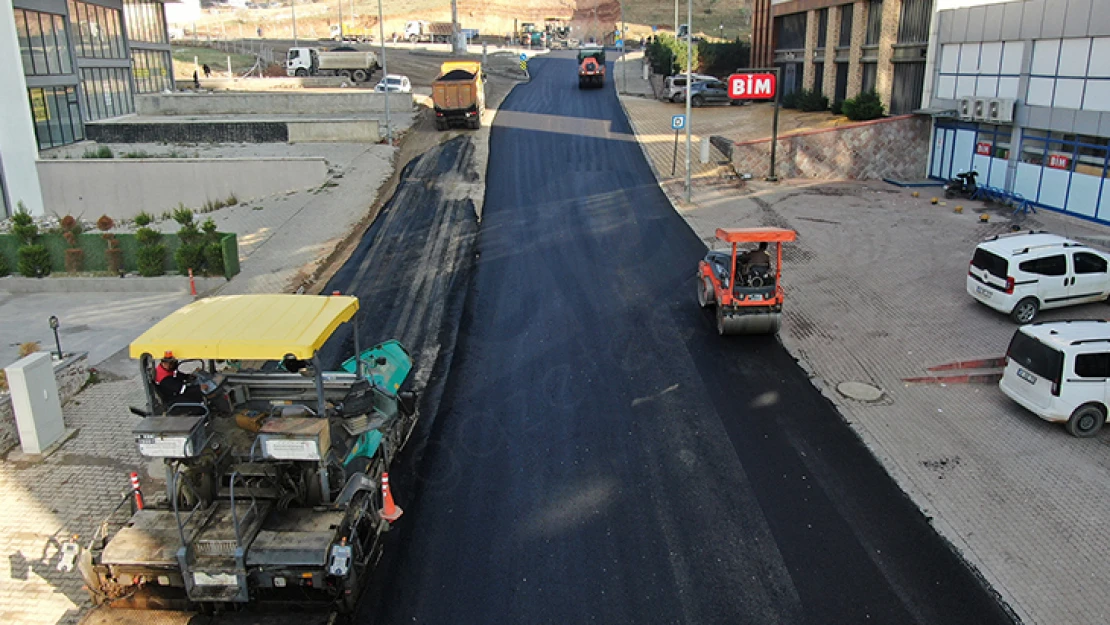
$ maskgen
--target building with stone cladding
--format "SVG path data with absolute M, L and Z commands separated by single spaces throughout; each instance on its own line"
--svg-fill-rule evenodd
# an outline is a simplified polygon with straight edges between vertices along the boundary
M 755 0 L 753 30 L 762 29 L 758 37 L 753 31 L 753 62 L 766 66 L 769 62 L 780 68 L 783 93 L 787 94 L 804 89 L 817 91 L 827 96 L 831 102 L 839 102 L 865 91 L 876 90 L 891 114 L 907 113 L 920 108 L 925 74 L 930 27 L 935 0 Z

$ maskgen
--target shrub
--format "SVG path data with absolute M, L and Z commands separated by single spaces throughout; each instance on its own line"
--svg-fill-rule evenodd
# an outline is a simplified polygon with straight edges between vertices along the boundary
M 794 109 L 798 108 L 799 92 L 795 91 L 784 94 L 780 102 L 781 108 Z
M 678 39 L 668 34 L 658 35 L 657 41 L 648 46 L 648 52 L 654 72 L 663 75 L 671 75 L 685 70 L 686 65 L 687 51 L 685 39 Z M 699 49 L 695 46 L 692 51 L 692 67 L 697 68 L 699 64 Z
M 49 253 L 44 245 L 26 245 L 19 248 L 17 252 L 18 260 L 18 270 L 20 274 L 26 277 L 43 277 L 51 274 L 51 261 Z
M 110 159 L 115 157 L 110 147 L 106 145 L 100 145 L 95 151 L 90 149 L 85 151 L 82 156 L 82 158 L 89 159 Z
M 862 93 L 855 98 L 850 98 L 843 101 L 842 106 L 842 111 L 850 120 L 857 121 L 862 121 L 880 118 L 884 114 L 882 102 L 877 92 L 873 90 L 868 92 Z
M 233 206 L 238 205 L 239 201 L 236 195 L 232 192 L 225 201 L 225 206 Z
M 151 277 L 164 275 L 164 265 L 166 250 L 165 246 L 160 244 L 142 245 L 138 248 L 137 253 L 138 272 L 142 276 L 147 277 Z
M 65 215 L 60 221 L 60 227 L 64 233 L 72 232 L 76 231 L 78 235 L 82 230 L 79 221 L 71 215 Z
M 0 277 L 3 277 L 9 275 L 11 271 L 7 261 L 6 256 L 0 255 Z
M 174 254 L 175 263 L 179 274 L 184 275 L 188 273 L 191 268 L 195 274 L 199 274 L 205 272 L 205 248 L 203 244 L 188 244 L 183 241 Z
M 156 245 L 160 240 L 162 236 L 160 232 L 148 227 L 142 227 L 137 230 L 135 234 L 137 242 L 141 247 L 144 246 Z
M 137 226 L 144 227 L 148 226 L 154 222 L 154 216 L 146 211 L 142 211 L 134 218 L 134 222 Z
M 41 349 L 40 342 L 35 341 L 19 343 L 18 353 L 20 358 L 23 358 L 37 352 Z
M 208 218 L 202 223 L 201 228 L 205 235 L 206 239 L 215 240 L 218 238 L 217 225 L 212 218 Z
M 842 109 L 843 100 L 834 100 L 831 105 L 830 109 L 833 114 L 839 115 L 843 114 Z
M 202 234 L 195 224 L 189 223 L 182 226 L 177 233 L 178 237 L 183 245 L 194 245 L 200 242 L 202 238 Z
M 38 228 L 29 212 L 20 203 L 18 211 L 11 218 L 12 225 L 11 231 L 20 241 L 22 245 L 33 245 L 39 234 Z
M 179 207 L 173 211 L 173 218 L 178 224 L 183 226 L 193 223 L 194 217 L 193 211 L 180 204 Z
M 107 231 L 113 229 L 115 225 L 114 220 L 105 214 L 98 219 L 96 223 L 98 230 L 102 231 Z
M 829 101 L 827 97 L 814 90 L 802 90 L 798 95 L 797 104 L 799 109 L 804 112 L 811 112 L 826 111 L 829 106 Z
M 712 75 L 727 75 L 739 68 L 745 68 L 750 66 L 750 45 L 745 42 L 741 42 L 738 37 L 735 41 L 714 43 L 703 40 L 697 44 L 697 49 L 700 68 L 700 72 Z
M 218 242 L 211 242 L 204 245 L 204 257 L 206 268 L 206 275 L 223 275 L 225 271 L 223 256 L 223 246 Z

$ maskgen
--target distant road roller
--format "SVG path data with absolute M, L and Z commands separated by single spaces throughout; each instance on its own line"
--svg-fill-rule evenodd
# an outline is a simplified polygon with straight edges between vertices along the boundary
M 699 263 L 697 275 L 697 295 L 699 303 L 704 309 L 715 305 L 718 334 L 722 335 L 743 334 L 776 334 L 780 329 L 784 292 L 781 281 L 782 269 L 782 243 L 796 241 L 796 231 L 780 228 L 720 228 L 715 231 L 717 239 L 731 245 L 731 252 L 710 250 Z M 739 244 L 752 244 L 751 249 L 739 249 Z M 769 250 L 769 245 L 774 245 L 774 252 Z

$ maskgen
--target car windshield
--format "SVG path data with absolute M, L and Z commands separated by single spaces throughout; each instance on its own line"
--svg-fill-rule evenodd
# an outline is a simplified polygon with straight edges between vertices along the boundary
M 1007 260 L 981 248 L 977 248 L 975 252 L 972 261 L 972 265 L 980 270 L 984 270 L 1001 279 L 1006 279 L 1008 270 L 1008 264 Z
M 401 80 L 398 78 L 396 78 L 391 77 L 386 79 L 386 83 L 393 85 L 397 85 L 401 84 Z
M 1007 356 L 1020 366 L 1042 377 L 1058 382 L 1061 376 L 1063 360 L 1063 354 L 1018 329 L 1014 334 L 1007 351 Z

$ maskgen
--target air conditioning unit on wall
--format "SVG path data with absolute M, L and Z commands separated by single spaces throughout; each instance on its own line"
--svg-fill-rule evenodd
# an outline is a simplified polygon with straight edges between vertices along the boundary
M 973 110 L 973 100 L 970 98 L 964 97 L 959 99 L 958 115 L 960 119 L 971 119 Z
M 974 98 L 972 101 L 972 118 L 976 120 L 981 120 L 985 121 L 988 120 L 989 108 L 989 100 L 984 98 Z
M 997 98 L 989 100 L 987 106 L 987 120 L 993 123 L 1008 123 L 1013 121 L 1013 116 L 1015 105 L 1015 100 L 1011 99 Z

